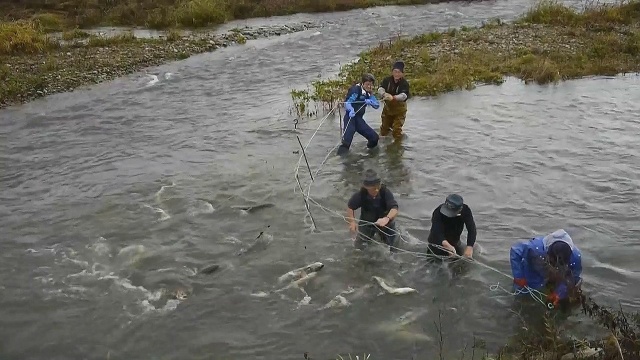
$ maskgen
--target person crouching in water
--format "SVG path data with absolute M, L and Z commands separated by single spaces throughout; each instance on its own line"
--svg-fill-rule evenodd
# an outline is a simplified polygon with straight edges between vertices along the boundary
M 451 194 L 446 197 L 445 202 L 436 207 L 432 213 L 431 222 L 431 228 L 428 237 L 428 254 L 441 258 L 447 256 L 454 257 L 457 255 L 472 258 L 473 254 L 473 250 L 477 236 L 477 231 L 475 221 L 470 207 L 464 203 L 462 196 L 455 194 Z M 467 235 L 466 248 L 461 241 L 462 231 L 466 227 L 467 231 Z
M 547 301 L 557 307 L 559 303 L 565 307 L 569 304 L 571 297 L 580 293 L 582 268 L 580 251 L 574 244 L 572 239 L 565 230 L 560 229 L 546 236 L 537 236 L 525 242 L 519 242 L 513 245 L 510 250 L 510 259 L 515 291 L 521 290 L 526 294 L 525 286 L 538 291 L 549 290 Z
M 380 136 L 387 136 L 392 130 L 393 138 L 397 141 L 402 140 L 403 134 L 402 130 L 406 119 L 407 107 L 406 101 L 410 95 L 410 87 L 408 82 L 404 77 L 404 62 L 398 60 L 393 66 L 392 71 L 392 75 L 383 79 L 378 90 L 378 94 L 382 97 L 385 102 L 381 117 Z
M 398 213 L 398 204 L 393 194 L 385 185 L 381 184 L 381 180 L 374 170 L 369 169 L 364 172 L 364 176 L 361 189 L 353 194 L 348 202 L 347 219 L 349 222 L 349 228 L 353 235 L 357 233 L 354 243 L 355 248 L 362 250 L 366 244 L 373 240 L 375 233 L 379 234 L 385 244 L 390 245 L 390 251 L 395 252 L 397 249 L 396 244 L 397 234 L 395 228 L 395 219 Z M 360 220 L 360 224 L 356 224 L 355 211 L 360 208 L 361 209 Z
M 372 93 L 372 88 L 376 78 L 371 74 L 366 74 L 362 76 L 361 83 L 353 85 L 348 91 L 345 101 L 345 114 L 343 119 L 342 142 L 337 151 L 337 155 L 342 155 L 348 152 L 355 134 L 357 132 L 368 140 L 367 146 L 369 149 L 377 147 L 379 136 L 365 121 L 363 117 L 365 112 L 367 104 L 375 109 L 379 109 L 379 103 L 376 97 Z

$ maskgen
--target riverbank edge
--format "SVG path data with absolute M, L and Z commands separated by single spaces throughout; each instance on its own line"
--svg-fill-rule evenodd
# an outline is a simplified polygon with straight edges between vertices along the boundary
M 220 48 L 242 45 L 251 40 L 285 35 L 317 28 L 323 26 L 307 22 L 293 24 L 252 28 L 248 27 L 235 29 L 221 35 L 205 32 L 182 35 L 178 32 L 171 32 L 166 37 L 158 39 L 136 38 L 131 31 L 111 37 L 104 37 L 94 35 L 72 39 L 67 42 L 56 40 L 56 45 L 50 49 L 34 54 L 23 54 L 0 56 L 0 109 L 22 104 L 53 94 L 73 91 L 79 88 L 108 81 L 140 71 L 150 67 L 163 65 L 173 61 L 183 60 L 195 55 L 214 51 Z
M 124 3 L 117 2 L 104 4 L 73 0 L 53 0 L 41 8 L 35 9 L 31 6 L 19 3 L 0 4 L 0 13 L 4 14 L 1 20 L 6 22 L 22 20 L 36 21 L 51 31 L 71 30 L 75 28 L 84 29 L 106 26 L 140 26 L 151 29 L 162 30 L 175 28 L 190 29 L 221 25 L 230 21 L 290 15 L 305 13 L 310 14 L 339 12 L 383 6 L 399 6 L 422 5 L 452 2 L 479 2 L 487 0 L 334 0 L 324 1 L 286 0 L 231 1 L 221 0 L 169 0 L 159 1 L 135 0 Z
M 322 107 L 330 109 L 342 101 L 348 87 L 360 81 L 361 73 L 372 73 L 378 81 L 391 74 L 391 65 L 398 60 L 405 61 L 405 76 L 410 83 L 412 96 L 431 97 L 458 90 L 472 90 L 479 84 L 501 85 L 507 77 L 516 77 L 527 83 L 547 84 L 590 76 L 614 76 L 640 72 L 640 2 L 633 0 L 625 3 L 609 5 L 595 5 L 580 12 L 551 1 L 544 1 L 533 5 L 531 9 L 514 21 L 506 22 L 499 19 L 491 19 L 476 27 L 461 27 L 442 32 L 432 32 L 412 37 L 393 39 L 361 52 L 355 62 L 342 66 L 337 76 L 313 81 L 307 89 L 291 89 L 291 99 L 298 116 L 314 116 Z

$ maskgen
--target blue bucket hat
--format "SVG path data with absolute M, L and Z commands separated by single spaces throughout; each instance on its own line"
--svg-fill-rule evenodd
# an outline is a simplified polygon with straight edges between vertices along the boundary
M 448 217 L 455 217 L 460 215 L 462 209 L 464 204 L 463 199 L 460 195 L 456 194 L 451 194 L 447 196 L 445 201 L 440 208 L 440 212 L 444 215 Z

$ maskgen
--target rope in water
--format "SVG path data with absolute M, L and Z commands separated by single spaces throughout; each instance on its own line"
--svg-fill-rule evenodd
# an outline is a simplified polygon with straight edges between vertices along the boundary
M 330 156 L 333 151 L 341 144 L 339 143 L 328 152 L 316 171 L 314 177 L 310 167 L 306 158 L 306 151 L 321 128 L 326 121 L 343 102 L 338 102 L 322 119 L 304 147 L 299 139 L 298 140 L 302 149 L 301 154 L 294 170 L 294 175 L 299 189 L 303 196 L 307 213 L 305 217 L 308 216 L 312 219 L 313 230 L 318 230 L 310 210 L 309 203 L 316 205 L 322 210 L 334 216 L 341 218 L 348 223 L 347 218 L 335 210 L 325 207 L 310 196 L 311 187 L 315 181 L 315 179 Z M 357 230 L 356 235 L 364 238 L 374 244 L 384 246 L 388 246 L 399 252 L 410 254 L 417 257 L 426 258 L 436 258 L 440 259 L 451 258 L 455 258 L 455 261 L 460 260 L 476 264 L 502 275 L 513 281 L 513 276 L 491 266 L 470 258 L 453 253 L 448 256 L 441 256 L 431 253 L 424 253 L 407 250 L 381 243 Z M 545 294 L 537 290 L 526 286 L 513 292 L 509 291 L 503 287 L 498 283 L 490 286 L 489 289 L 493 291 L 501 290 L 510 295 L 515 296 L 522 294 L 529 294 L 534 300 L 553 310 L 554 305 L 545 301 Z M 299 178 L 299 171 L 303 158 L 307 162 L 310 178 L 306 195 Z M 448 252 L 449 250 L 440 245 L 428 243 L 417 239 L 419 243 L 428 245 Z M 409 243 L 397 230 L 387 229 L 393 233 L 404 242 Z M 351 120 L 350 117 L 349 120 L 341 131 L 341 140 L 345 133 Z M 375 225 L 375 223 L 357 219 L 356 220 L 360 223 Z M 358 111 L 367 104 L 356 110 Z

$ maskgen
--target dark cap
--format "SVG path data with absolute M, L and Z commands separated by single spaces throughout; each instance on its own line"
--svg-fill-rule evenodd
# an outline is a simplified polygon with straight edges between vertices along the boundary
M 549 257 L 551 263 L 555 265 L 568 265 L 570 261 L 572 250 L 570 245 L 563 241 L 555 241 L 549 248 L 547 253 Z
M 381 179 L 375 171 L 371 169 L 367 169 L 364 173 L 363 180 L 363 185 L 366 186 L 372 186 L 377 185 L 381 183 Z
M 396 61 L 393 65 L 392 70 L 396 69 L 402 72 L 404 72 L 404 69 L 405 65 L 403 61 Z
M 441 205 L 440 212 L 444 215 L 448 217 L 455 217 L 459 215 L 463 207 L 463 199 L 460 195 L 456 194 L 451 194 L 447 196 L 447 197 L 444 203 Z

